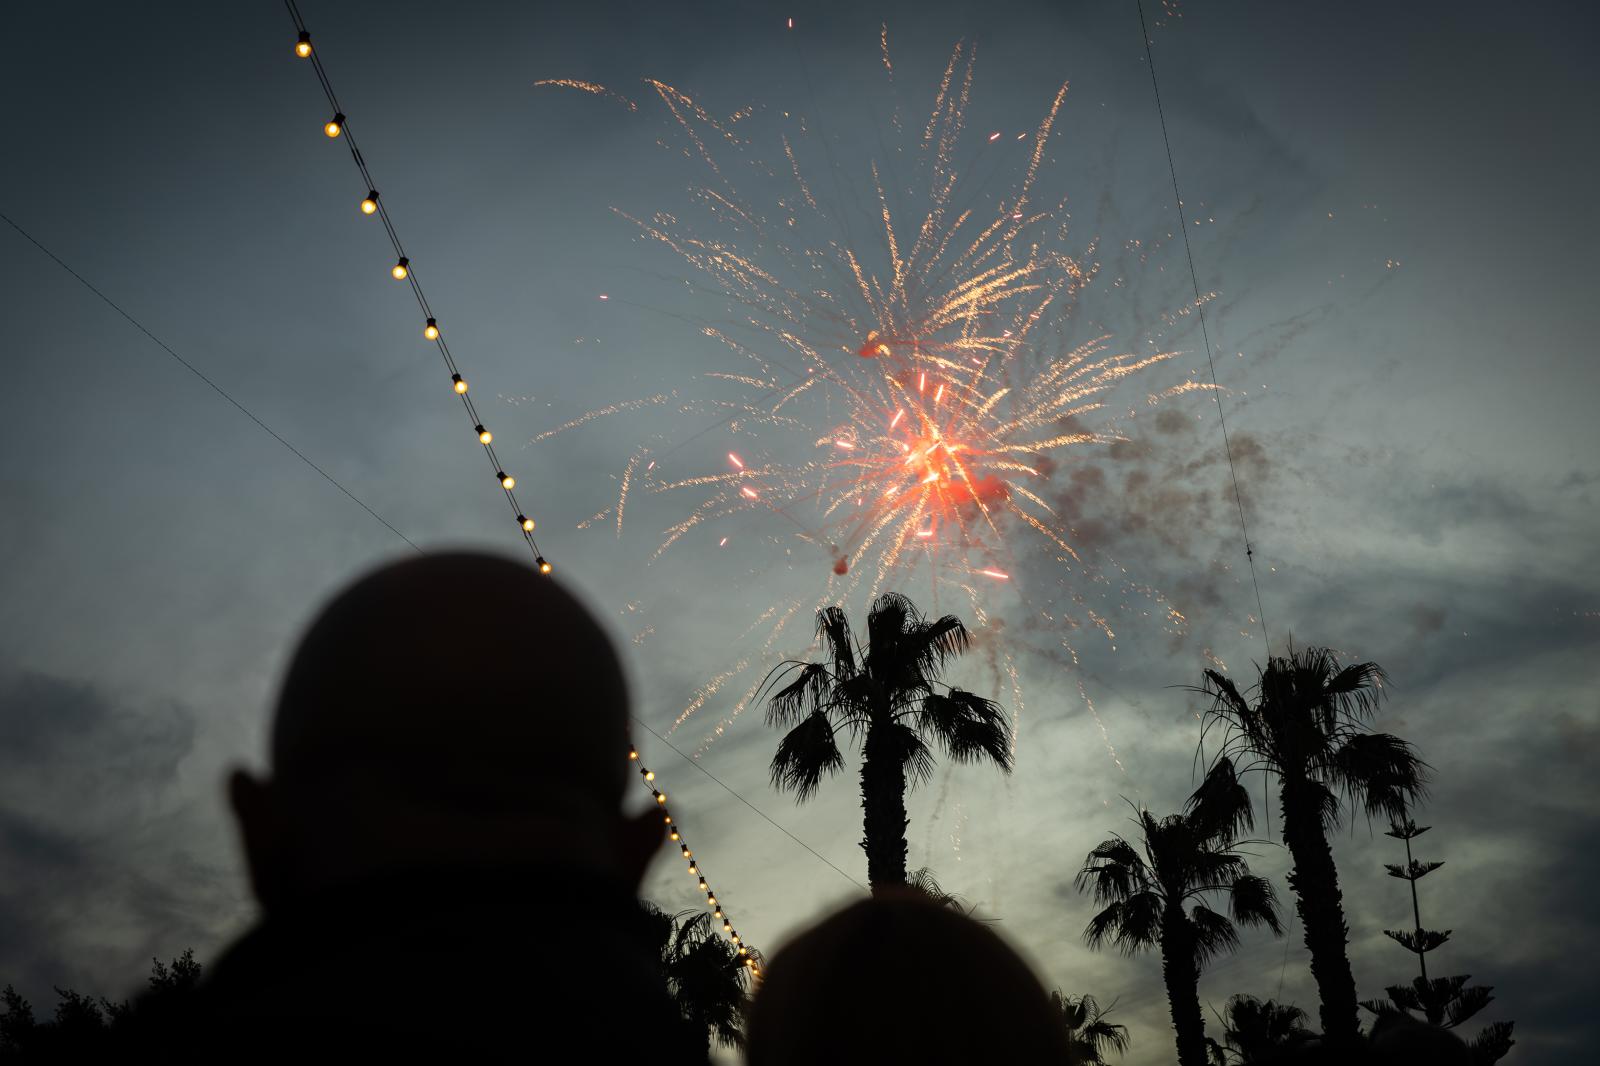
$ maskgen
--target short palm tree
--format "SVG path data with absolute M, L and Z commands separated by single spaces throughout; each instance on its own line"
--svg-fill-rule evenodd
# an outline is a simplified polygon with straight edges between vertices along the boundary
M 1127 1050 L 1131 1042 L 1125 1026 L 1106 1021 L 1105 1017 L 1110 1008 L 1101 1008 L 1092 995 L 1070 997 L 1056 990 L 1051 993 L 1051 1004 L 1060 1015 L 1067 1038 L 1068 1053 L 1065 1066 L 1107 1066 L 1105 1055 L 1110 1050 L 1120 1055 Z
M 647 903 L 644 907 L 653 939 L 659 973 L 674 998 L 686 1028 L 694 1041 L 709 1050 L 713 1040 L 724 1047 L 740 1047 L 743 1042 L 742 1020 L 750 988 L 750 972 L 739 952 L 721 937 L 708 912 L 689 910 L 670 915 Z
M 1240 818 L 1249 819 L 1248 799 L 1238 787 L 1237 775 L 1258 770 L 1278 780 L 1282 837 L 1294 863 L 1288 881 L 1294 893 L 1320 1001 L 1320 1017 L 1325 1037 L 1335 1048 L 1354 1049 L 1359 1038 L 1356 990 L 1346 950 L 1348 932 L 1328 833 L 1341 823 L 1344 803 L 1363 809 L 1368 817 L 1402 818 L 1409 805 L 1424 794 L 1428 768 L 1403 739 L 1367 730 L 1380 701 L 1386 677 L 1377 663 L 1342 664 L 1331 650 L 1313 647 L 1270 658 L 1249 701 L 1224 674 L 1208 669 L 1199 691 L 1212 699 L 1205 731 L 1220 725 L 1223 735 L 1219 752 L 1195 798 L 1224 792 L 1241 797 Z
M 787 661 L 775 671 L 771 686 L 786 682 L 769 697 L 768 723 L 787 729 L 770 766 L 774 786 L 793 791 L 801 802 L 813 795 L 823 777 L 843 768 L 840 731 L 863 748 L 860 782 L 869 883 L 875 891 L 906 883 L 906 790 L 931 775 L 935 760 L 928 741 L 933 740 L 957 763 L 987 759 L 1008 773 L 1012 764 L 1010 728 L 1000 707 L 991 701 L 938 681 L 948 661 L 969 647 L 969 634 L 961 621 L 950 614 L 929 622 L 904 596 L 890 593 L 879 596 L 868 609 L 866 646 L 858 644 L 842 608 L 829 606 L 817 614 L 817 633 L 825 654 L 822 662 Z
M 1236 923 L 1266 927 L 1281 934 L 1275 893 L 1268 879 L 1251 874 L 1232 837 L 1233 822 L 1203 805 L 1192 812 L 1158 819 L 1144 809 L 1137 813 L 1142 838 L 1138 847 L 1119 835 L 1105 841 L 1089 853 L 1076 881 L 1079 890 L 1090 890 L 1101 909 L 1087 925 L 1084 936 L 1091 949 L 1113 944 L 1128 956 L 1151 947 L 1159 948 L 1180 1066 L 1207 1066 L 1207 1046 L 1197 978 L 1206 962 L 1238 946 Z M 1206 905 L 1219 896 L 1226 900 L 1226 915 Z
M 1224 1041 L 1221 1045 L 1208 1040 L 1214 1066 L 1229 1066 L 1271 1061 L 1289 1047 L 1314 1038 L 1317 1034 L 1306 1028 L 1307 1014 L 1298 1007 L 1241 994 L 1230 998 L 1224 1012 Z

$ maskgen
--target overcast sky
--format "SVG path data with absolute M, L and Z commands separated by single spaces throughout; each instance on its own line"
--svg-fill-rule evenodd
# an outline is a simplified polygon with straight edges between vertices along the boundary
M 1487 1019 L 1515 1018 L 1521 1062 L 1580 1062 L 1592 1046 L 1600 757 L 1600 574 L 1596 561 L 1600 374 L 1585 313 L 1596 291 L 1593 12 L 1585 5 L 1193 3 L 1152 12 L 1152 37 L 1200 275 L 1274 643 L 1319 643 L 1386 665 L 1394 683 L 1379 725 L 1414 740 L 1438 773 L 1419 854 L 1448 864 L 1422 884 L 1424 925 L 1456 931 L 1429 965 L 1497 988 Z M 689 212 L 698 171 L 641 78 L 660 78 L 722 116 L 747 108 L 754 143 L 803 118 L 835 170 L 821 197 L 861 195 L 894 108 L 922 122 L 955 41 L 979 47 L 967 138 L 1032 129 L 1063 80 L 1072 83 L 1045 162 L 1048 183 L 1106 275 L 1062 337 L 1100 327 L 1125 351 L 1157 344 L 1183 353 L 1131 387 L 1124 407 L 1205 370 L 1186 299 L 1165 160 L 1132 0 L 1080 3 L 547 5 L 308 3 L 303 8 L 392 212 L 560 571 L 606 616 L 631 658 L 643 721 L 664 733 L 710 679 L 748 657 L 740 640 L 767 606 L 823 596 L 829 563 L 757 508 L 651 558 L 663 532 L 699 501 L 660 494 L 630 504 L 629 525 L 583 521 L 613 505 L 629 458 L 648 440 L 682 476 L 722 472 L 729 448 L 766 449 L 696 407 L 726 355 L 697 326 L 724 313 L 682 285 L 683 268 L 616 213 Z M 290 642 L 323 595 L 407 546 L 18 237 L 0 226 L 6 388 L 0 402 L 0 973 L 44 1005 L 52 983 L 109 993 L 137 984 L 151 954 L 214 954 L 253 914 L 220 796 L 226 767 L 262 762 L 265 715 Z M 519 544 L 373 222 L 357 214 L 358 176 L 320 131 L 326 109 L 281 7 L 253 5 L 35 5 L 9 13 L 0 207 L 416 543 L 515 551 Z M 1171 811 L 1189 791 L 1199 705 L 1186 691 L 1212 656 L 1245 680 L 1262 649 L 1212 404 L 1192 394 L 1117 425 L 1125 445 L 1076 451 L 1048 489 L 1094 563 L 1080 588 L 1047 551 L 1020 553 L 1012 587 L 985 589 L 979 649 L 953 675 L 1019 714 L 1017 771 L 942 770 L 910 799 L 910 857 L 996 920 L 1052 986 L 1097 996 L 1134 1030 L 1133 1065 L 1172 1058 L 1158 959 L 1090 954 L 1080 938 L 1091 909 L 1070 883 L 1088 848 L 1128 824 L 1125 798 Z M 858 889 L 648 735 L 641 742 L 742 933 L 769 949 Z M 856 790 L 847 774 L 802 808 L 766 785 L 774 736 L 755 713 L 733 716 L 744 674 L 707 700 L 671 741 L 854 878 L 865 881 Z M 1362 995 L 1409 976 L 1412 960 L 1380 932 L 1407 923 L 1404 885 L 1381 874 L 1399 846 L 1362 823 L 1336 841 Z M 1240 991 L 1316 1005 L 1298 928 L 1286 942 L 1255 934 L 1201 979 L 1208 1003 Z M 537 436 L 602 404 L 666 393 L 676 402 L 533 443 Z M 1117 637 L 1052 630 L 1029 597 L 1103 611 Z M 667 908 L 694 905 L 693 883 L 664 858 L 648 888 Z M 585 78 L 638 100 L 640 110 L 534 81 Z M 1021 146 L 973 164 L 998 183 L 1017 167 Z M 803 618 L 771 650 L 805 654 Z M 897 69 L 890 88 L 877 55 L 884 24 Z M 1257 865 L 1282 880 L 1283 853 L 1263 846 Z M 1163 626 L 1154 602 L 1177 605 L 1188 625 Z

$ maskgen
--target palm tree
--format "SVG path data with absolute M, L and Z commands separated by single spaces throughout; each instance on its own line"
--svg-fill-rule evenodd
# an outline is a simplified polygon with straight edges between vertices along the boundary
M 1114 1051 L 1119 1055 L 1125 1052 L 1131 1043 L 1125 1026 L 1103 1020 L 1111 1008 L 1101 1008 L 1092 995 L 1070 997 L 1056 990 L 1051 993 L 1051 1004 L 1059 1013 L 1066 1033 L 1068 1053 L 1064 1066 L 1106 1066 L 1105 1051 Z
M 740 1047 L 743 1042 L 742 1020 L 750 988 L 750 971 L 744 958 L 716 932 L 709 913 L 691 909 L 671 915 L 647 903 L 643 907 L 652 934 L 659 973 L 672 994 L 689 1034 L 709 1052 L 712 1040 L 725 1047 Z
M 1199 973 L 1206 963 L 1239 944 L 1235 922 L 1266 927 L 1281 934 L 1275 893 L 1268 879 L 1251 874 L 1233 839 L 1233 822 L 1204 805 L 1187 814 L 1174 814 L 1158 820 L 1146 810 L 1138 811 L 1143 850 L 1117 835 L 1091 850 L 1075 882 L 1080 890 L 1091 889 L 1096 904 L 1104 908 L 1089 921 L 1084 938 L 1093 950 L 1112 942 L 1128 956 L 1151 947 L 1159 947 L 1180 1066 L 1207 1066 L 1207 1048 L 1198 990 Z M 1226 916 L 1206 904 L 1215 896 L 1226 897 Z
M 1268 659 L 1250 702 L 1223 673 L 1207 669 L 1205 685 L 1196 689 L 1212 699 L 1204 731 L 1220 724 L 1224 742 L 1195 799 L 1221 793 L 1236 795 L 1243 806 L 1238 815 L 1248 823 L 1249 803 L 1235 775 L 1257 770 L 1278 779 L 1282 838 L 1294 862 L 1287 880 L 1293 892 L 1319 993 L 1321 1025 L 1330 1045 L 1348 1052 L 1358 1042 L 1357 994 L 1346 950 L 1348 932 L 1328 834 L 1341 823 L 1344 803 L 1364 809 L 1367 816 L 1403 817 L 1408 806 L 1424 793 L 1428 769 L 1408 743 L 1392 735 L 1368 732 L 1387 679 L 1379 665 L 1369 662 L 1341 665 L 1334 653 L 1324 648 L 1308 648 Z
M 962 622 L 951 614 L 928 622 L 907 598 L 890 592 L 875 599 L 868 613 L 866 647 L 855 641 L 843 609 L 831 606 L 818 612 L 817 634 L 824 647 L 824 662 L 785 662 L 775 671 L 771 686 L 789 680 L 769 698 L 768 724 L 789 729 L 770 764 L 774 786 L 793 791 L 800 802 L 812 796 L 825 775 L 838 772 L 845 764 L 838 740 L 841 729 L 864 750 L 860 779 L 869 883 L 875 891 L 906 883 L 906 789 L 930 776 L 935 761 L 926 738 L 935 739 L 951 759 L 964 763 L 986 757 L 1009 773 L 1012 763 L 1010 730 L 1000 706 L 972 693 L 943 685 L 938 679 L 949 659 L 967 649 L 970 637 Z
M 1240 994 L 1230 998 L 1225 1009 L 1224 1041 L 1221 1045 L 1208 1040 L 1214 1066 L 1269 1062 L 1285 1048 L 1315 1038 L 1317 1034 L 1306 1028 L 1307 1014 L 1301 1009 L 1292 1005 L 1280 1004 L 1271 999 L 1263 1001 L 1252 996 Z

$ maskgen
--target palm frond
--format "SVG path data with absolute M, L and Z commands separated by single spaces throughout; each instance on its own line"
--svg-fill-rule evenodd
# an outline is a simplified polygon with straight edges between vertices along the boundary
M 1012 767 L 1010 726 L 1000 706 L 994 702 L 962 689 L 952 689 L 946 694 L 932 693 L 922 699 L 915 716 L 919 728 L 934 735 L 952 760 L 963 763 L 975 761 L 985 755 L 1008 773 Z
M 845 611 L 837 606 L 828 606 L 817 613 L 816 632 L 832 660 L 835 675 L 841 679 L 853 676 L 858 671 L 853 637 Z
M 798 801 L 803 802 L 814 794 L 822 778 L 841 769 L 845 764 L 833 728 L 826 715 L 819 711 L 811 714 L 797 724 L 784 736 L 772 761 L 770 770 L 772 783 L 776 788 L 795 792 Z
M 1275 890 L 1270 880 L 1262 876 L 1245 873 L 1233 881 L 1228 893 L 1229 912 L 1234 920 L 1245 925 L 1266 927 L 1276 935 L 1282 935 L 1283 930 L 1278 913 L 1278 903 Z
M 931 622 L 919 623 L 904 634 L 903 659 L 919 676 L 932 679 L 941 675 L 948 660 L 964 652 L 971 642 L 968 631 L 960 619 L 952 615 L 945 615 Z
M 1235 950 L 1240 941 L 1234 924 L 1229 918 L 1197 903 L 1190 911 L 1189 918 L 1192 925 L 1196 954 L 1195 963 L 1203 967 L 1219 956 Z
M 1225 756 L 1217 759 L 1187 803 L 1185 811 L 1207 838 L 1233 838 L 1254 828 L 1253 809 L 1248 791 L 1239 780 L 1232 760 Z
M 1353 805 L 1360 803 L 1368 817 L 1400 818 L 1424 795 L 1431 768 L 1417 756 L 1414 748 L 1404 740 L 1389 734 L 1356 733 L 1352 735 L 1332 754 L 1332 776 L 1350 797 Z
M 893 721 L 871 727 L 875 733 L 882 731 L 884 746 L 894 759 L 898 760 L 904 771 L 907 784 L 911 789 L 928 780 L 932 775 L 935 765 L 932 752 L 916 731 L 901 722 Z
M 783 664 L 777 677 L 792 675 L 793 679 L 769 697 L 766 715 L 767 724 L 773 726 L 790 726 L 823 709 L 826 704 L 832 679 L 825 664 L 792 662 Z
M 1515 1043 L 1512 1037 L 1514 1023 L 1509 1021 L 1498 1021 L 1490 1024 L 1476 1037 L 1468 1043 L 1478 1066 L 1490 1066 L 1506 1055 Z

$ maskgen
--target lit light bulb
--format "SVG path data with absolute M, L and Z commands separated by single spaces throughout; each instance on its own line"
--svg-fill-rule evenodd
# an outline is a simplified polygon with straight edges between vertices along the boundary
M 731 932 L 730 937 L 731 941 L 736 944 L 740 942 L 740 938 L 736 932 Z
M 670 830 L 669 839 L 675 842 L 679 841 L 681 838 L 677 830 Z
M 552 569 L 551 564 L 544 559 L 541 555 L 535 560 L 539 570 L 542 574 L 549 574 Z M 665 802 L 664 796 L 660 802 Z
M 377 202 L 379 193 L 372 189 L 360 203 L 360 209 L 364 214 L 371 215 L 377 211 Z
M 629 761 L 635 761 L 639 759 L 639 754 L 636 749 L 630 749 L 629 756 Z
M 656 778 L 653 771 L 646 770 L 644 774 L 646 781 L 652 781 Z
M 457 394 L 465 394 L 468 390 L 468 386 L 466 380 L 458 373 L 452 374 L 452 379 L 454 390 Z
M 504 490 L 511 491 L 515 486 L 515 479 L 503 471 L 497 472 L 497 477 Z
M 732 932 L 731 921 L 724 919 L 723 924 L 724 932 Z
M 426 322 L 424 331 L 424 335 L 427 340 L 437 340 L 440 334 L 440 332 L 435 318 L 429 317 Z
M 653 794 L 655 799 L 658 804 L 664 805 L 667 799 L 666 794 L 657 790 L 653 790 Z
M 337 113 L 330 121 L 325 124 L 324 131 L 327 137 L 331 138 L 335 138 L 339 137 L 343 130 L 343 126 L 346 120 L 342 113 Z
M 682 857 L 688 859 L 692 857 L 692 853 L 690 849 L 688 849 L 686 844 L 681 844 L 680 849 Z M 673 839 L 677 839 L 676 834 Z
M 535 529 L 536 525 L 535 521 L 531 518 L 524 515 L 518 515 L 517 518 L 519 524 L 524 532 L 531 532 Z M 636 753 L 629 757 L 636 760 L 638 758 Z
M 748 956 L 748 950 L 746 946 L 740 944 L 739 951 L 740 956 Z
M 674 822 L 670 815 L 664 813 L 664 824 L 670 825 Z
M 719 905 L 714 911 L 714 917 L 720 919 L 723 917 L 723 913 Z
M 296 55 L 302 58 L 308 58 L 312 53 L 313 49 L 310 35 L 308 31 L 301 31 L 299 35 L 295 50 Z
M 715 909 L 718 906 L 717 901 L 714 896 L 708 894 L 708 905 Z
M 707 883 L 703 877 L 699 879 L 698 885 L 700 889 L 704 891 L 709 891 L 709 887 Z
M 480 424 L 475 427 L 478 438 L 482 444 L 487 445 L 492 442 L 493 434 Z
M 397 280 L 403 280 L 408 277 L 409 269 L 409 261 L 407 257 L 401 256 L 391 271 L 392 276 Z
M 691 861 L 688 871 L 692 875 L 698 875 L 698 867 L 697 862 Z

